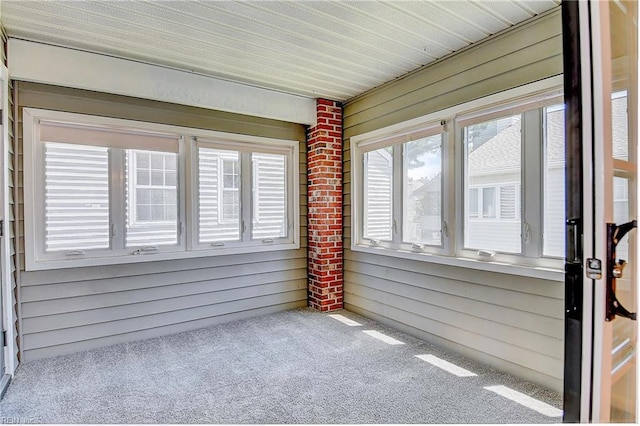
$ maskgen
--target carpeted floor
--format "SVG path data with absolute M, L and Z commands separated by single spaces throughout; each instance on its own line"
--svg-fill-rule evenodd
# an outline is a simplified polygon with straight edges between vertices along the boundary
M 21 365 L 0 406 L 0 417 L 8 422 L 51 423 L 556 423 L 562 421 L 558 414 L 545 415 L 484 388 L 502 385 L 555 407 L 561 407 L 560 395 L 453 354 L 344 310 L 337 313 L 363 325 L 351 327 L 327 315 L 307 309 L 298 309 L 159 338 L 118 345 L 56 358 L 31 362 Z M 477 374 L 470 377 L 459 377 L 420 359 L 415 355 L 432 355 Z M 389 344 L 362 331 L 375 330 L 406 344 Z

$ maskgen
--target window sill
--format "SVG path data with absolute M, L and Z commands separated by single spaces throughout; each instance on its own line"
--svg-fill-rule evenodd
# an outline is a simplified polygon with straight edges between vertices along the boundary
M 83 258 L 63 259 L 32 260 L 27 259 L 25 267 L 27 272 L 34 271 L 77 268 L 95 266 L 101 266 L 129 264 L 158 261 L 163 261 L 231 255 L 261 253 L 274 251 L 295 250 L 300 248 L 300 243 L 282 243 L 278 244 L 273 244 L 257 246 L 241 246 L 207 249 L 196 249 L 192 250 L 168 252 L 169 251 L 144 254 L 135 254 L 95 257 L 87 256 Z
M 439 255 L 428 253 L 418 253 L 402 250 L 396 250 L 378 247 L 371 247 L 360 245 L 352 245 L 350 250 L 379 255 L 418 261 L 450 266 L 520 276 L 524 276 L 558 282 L 564 282 L 564 270 L 560 269 L 548 268 L 525 265 L 520 265 L 494 261 L 487 261 L 458 257 L 452 257 Z

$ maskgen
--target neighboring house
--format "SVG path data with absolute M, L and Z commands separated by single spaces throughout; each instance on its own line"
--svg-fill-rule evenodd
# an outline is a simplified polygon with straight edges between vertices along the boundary
M 430 179 L 420 180 L 410 180 L 406 188 L 409 193 L 407 198 L 415 201 L 408 206 L 407 217 L 404 219 L 409 227 L 411 242 L 427 242 L 438 245 L 441 244 L 441 238 L 442 220 L 440 212 L 441 210 L 441 174 L 439 174 Z

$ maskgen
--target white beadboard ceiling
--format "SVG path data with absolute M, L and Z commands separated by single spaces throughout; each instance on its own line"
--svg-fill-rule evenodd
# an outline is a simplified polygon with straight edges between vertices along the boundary
M 306 97 L 320 97 L 343 101 L 389 81 L 518 23 L 557 6 L 561 0 L 525 0 L 335 1 L 57 1 L 1 0 L 1 20 L 10 37 L 61 46 L 164 66 Z

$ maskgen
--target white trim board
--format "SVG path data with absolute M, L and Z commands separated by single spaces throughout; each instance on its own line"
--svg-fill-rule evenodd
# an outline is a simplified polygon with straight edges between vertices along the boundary
M 10 38 L 8 42 L 8 57 L 10 78 L 18 80 L 89 90 L 167 102 L 308 125 L 315 125 L 316 111 L 315 99 L 280 92 L 159 66 L 56 46 Z

